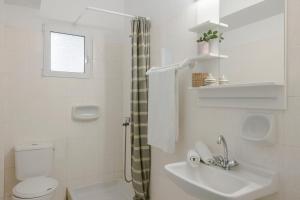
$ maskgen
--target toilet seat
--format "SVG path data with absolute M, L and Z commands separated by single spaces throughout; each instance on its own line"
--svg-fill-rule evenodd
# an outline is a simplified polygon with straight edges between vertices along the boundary
M 54 179 L 49 177 L 39 176 L 41 177 L 37 177 L 29 178 L 17 184 L 13 189 L 13 195 L 19 198 L 26 199 L 30 199 L 44 196 L 49 194 L 56 190 L 58 184 L 57 180 Z

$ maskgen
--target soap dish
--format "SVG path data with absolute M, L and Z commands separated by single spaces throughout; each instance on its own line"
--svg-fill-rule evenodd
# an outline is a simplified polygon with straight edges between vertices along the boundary
M 244 118 L 242 125 L 241 132 L 241 137 L 246 140 L 249 141 L 263 143 L 274 144 L 276 141 L 276 128 L 275 117 L 273 114 L 265 113 L 248 113 Z
M 74 120 L 85 121 L 95 120 L 99 118 L 100 112 L 100 110 L 98 106 L 96 105 L 82 105 L 78 106 L 73 106 L 72 109 L 72 116 Z

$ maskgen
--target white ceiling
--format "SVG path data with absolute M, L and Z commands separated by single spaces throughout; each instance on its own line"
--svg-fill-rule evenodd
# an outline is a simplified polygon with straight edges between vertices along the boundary
M 108 9 L 120 11 L 124 11 L 124 0 L 42 0 L 41 13 L 44 17 L 48 18 L 61 20 L 68 21 L 74 21 L 83 11 L 85 7 L 91 6 Z M 99 25 L 99 21 L 101 25 L 108 24 L 114 19 L 121 19 L 114 16 L 109 16 L 96 13 L 90 13 L 83 17 L 81 23 L 88 24 L 92 24 Z
M 31 12 L 30 9 L 32 8 L 36 8 L 38 1 L 41 1 L 40 10 L 32 9 L 32 12 L 38 12 L 38 15 L 43 18 L 69 22 L 73 22 L 84 10 L 86 7 L 90 6 L 102 8 L 117 11 L 124 12 L 124 0 L 5 0 L 3 5 L 5 10 L 13 9 L 18 10 L 23 9 L 27 12 Z M 118 29 L 118 27 L 123 25 L 124 19 L 122 17 L 93 12 L 89 12 L 80 20 L 79 24 L 94 26 L 113 29 Z M 28 4 L 24 5 L 24 1 L 29 1 Z
M 27 1 L 21 0 L 4 0 L 4 3 L 11 5 L 14 5 L 27 7 L 36 9 L 40 9 L 41 1 L 42 0 L 25 0 Z

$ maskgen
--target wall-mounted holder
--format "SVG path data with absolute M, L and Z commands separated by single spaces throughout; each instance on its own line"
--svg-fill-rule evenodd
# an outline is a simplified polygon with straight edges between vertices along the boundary
M 273 114 L 269 113 L 250 113 L 246 114 L 243 120 L 241 128 L 241 137 L 245 140 L 258 143 L 272 144 L 276 143 L 277 133 L 276 121 L 276 117 Z
M 83 121 L 89 121 L 98 119 L 100 115 L 100 111 L 99 106 L 95 105 L 82 105 L 78 106 L 73 106 L 72 109 L 72 117 L 74 120 Z

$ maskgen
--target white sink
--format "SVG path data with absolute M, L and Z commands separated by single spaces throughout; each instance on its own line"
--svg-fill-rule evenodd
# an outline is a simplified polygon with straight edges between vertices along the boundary
M 198 167 L 193 168 L 185 162 L 179 162 L 166 165 L 165 169 L 172 181 L 183 189 L 187 193 L 200 199 L 215 200 L 254 200 L 274 193 L 277 191 L 278 181 L 278 173 L 267 171 L 263 169 L 246 165 L 241 165 L 229 171 L 227 171 L 217 167 L 209 166 L 202 164 Z

